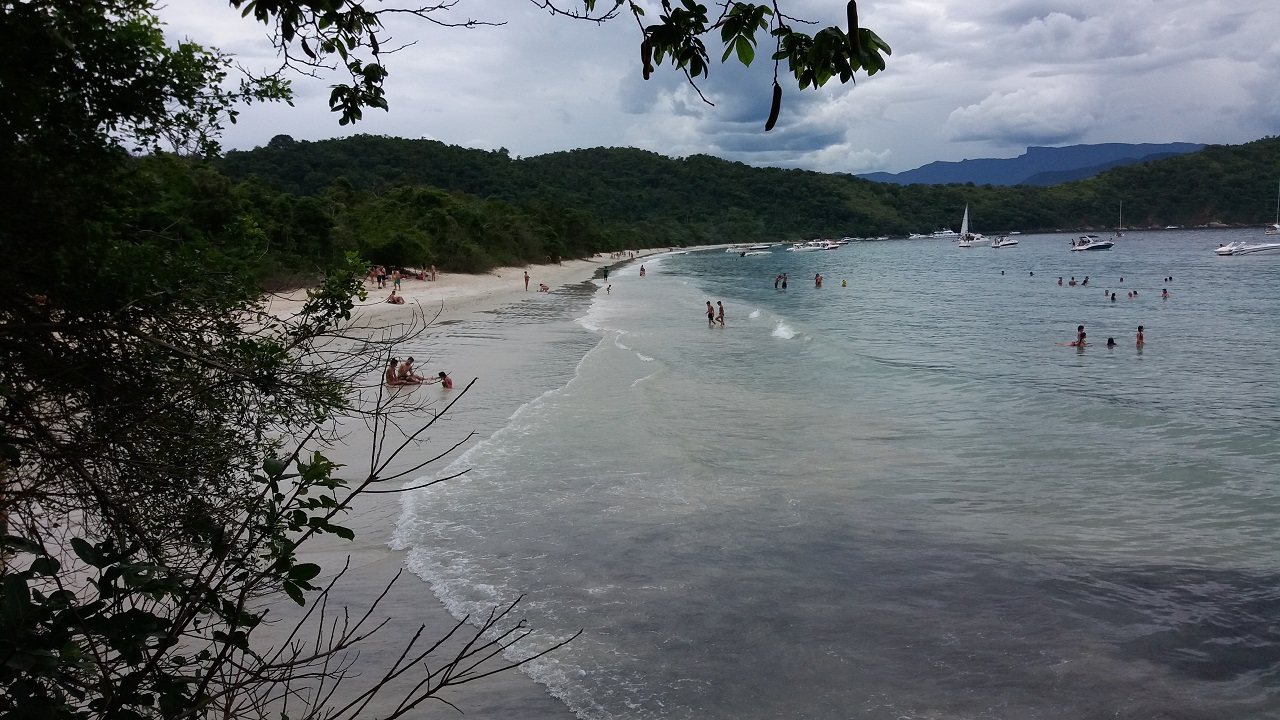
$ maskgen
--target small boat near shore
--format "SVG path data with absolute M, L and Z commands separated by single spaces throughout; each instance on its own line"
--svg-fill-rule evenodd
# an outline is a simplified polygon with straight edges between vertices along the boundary
M 771 255 L 771 251 L 765 250 L 751 250 L 747 251 L 740 252 L 740 257 L 751 257 Z
M 1016 246 L 1020 243 L 1017 239 L 1006 236 L 1002 236 L 995 238 L 991 241 L 990 246 L 994 249 L 998 249 Z
M 1227 244 L 1223 244 L 1214 249 L 1214 253 L 1220 256 L 1231 256 L 1264 253 L 1280 253 L 1280 242 L 1264 243 L 1252 243 L 1240 241 Z
M 1085 235 L 1076 240 L 1071 241 L 1071 251 L 1086 251 L 1109 250 L 1114 246 L 1114 241 L 1107 239 L 1103 239 L 1095 235 Z

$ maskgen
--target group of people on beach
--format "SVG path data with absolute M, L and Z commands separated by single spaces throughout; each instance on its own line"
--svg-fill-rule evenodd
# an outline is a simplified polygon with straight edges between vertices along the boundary
M 440 371 L 434 378 L 427 378 L 416 373 L 413 368 L 414 358 L 409 357 L 401 363 L 397 358 L 391 357 L 385 373 L 385 381 L 387 385 L 394 386 L 428 384 L 440 383 L 444 389 L 451 389 L 453 385 L 452 381 L 446 372 Z

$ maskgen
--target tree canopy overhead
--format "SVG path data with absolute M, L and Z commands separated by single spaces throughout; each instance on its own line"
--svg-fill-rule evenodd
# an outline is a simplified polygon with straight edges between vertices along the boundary
M 654 18 L 635 0 L 560 2 L 553 0 L 530 0 L 554 15 L 601 24 L 629 15 L 637 24 L 639 64 L 645 80 L 665 64 L 683 74 L 699 95 L 698 80 L 709 76 L 713 54 L 751 66 L 760 52 L 767 52 L 774 65 L 771 111 L 764 130 L 771 130 L 777 120 L 783 93 L 779 75 L 789 73 L 800 89 L 821 87 L 834 78 L 847 84 L 860 70 L 872 75 L 886 68 L 885 56 L 893 51 L 874 31 L 859 25 L 856 0 L 847 0 L 845 27 L 831 26 L 808 32 L 816 23 L 787 14 L 780 0 L 767 4 L 725 2 L 714 12 L 695 0 L 663 0 Z M 381 5 L 373 9 L 358 0 L 229 0 L 230 4 L 270 28 L 273 43 L 280 53 L 283 63 L 275 78 L 290 72 L 313 73 L 334 68 L 344 71 L 349 81 L 333 85 L 329 103 L 343 125 L 361 120 L 365 108 L 388 110 L 389 102 L 383 86 L 394 65 L 386 58 L 398 49 L 390 39 L 389 25 L 396 16 L 410 15 L 447 28 L 502 24 L 501 18 L 453 20 L 450 14 L 458 9 L 458 0 L 427 5 Z M 722 51 L 709 50 L 708 45 L 721 45 Z

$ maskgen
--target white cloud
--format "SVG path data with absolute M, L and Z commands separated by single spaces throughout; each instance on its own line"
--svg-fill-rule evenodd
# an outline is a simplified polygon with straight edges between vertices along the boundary
M 958 141 L 985 141 L 1023 145 L 1049 145 L 1077 142 L 1097 123 L 1096 113 L 1097 97 L 1079 83 L 1066 82 L 1033 89 L 1020 89 L 1006 93 L 993 93 L 977 104 L 955 109 L 948 117 L 946 127 L 948 138 Z

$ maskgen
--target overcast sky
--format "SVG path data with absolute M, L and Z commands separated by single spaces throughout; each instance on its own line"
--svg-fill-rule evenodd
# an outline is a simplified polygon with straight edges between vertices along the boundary
M 604 26 L 551 17 L 525 0 L 461 1 L 448 17 L 506 22 L 496 27 L 448 30 L 416 19 L 395 19 L 388 29 L 395 40 L 417 44 L 387 57 L 390 112 L 371 110 L 355 127 L 341 127 L 327 105 L 330 79 L 295 78 L 296 106 L 252 106 L 223 137 L 226 148 L 250 149 L 281 133 L 309 141 L 360 133 L 431 139 L 481 149 L 507 148 L 514 157 L 602 145 L 638 147 L 677 157 L 703 153 L 747 163 L 833 172 L 903 171 L 936 160 L 1017 156 L 1029 145 L 1123 142 L 1240 143 L 1280 133 L 1280 2 L 1269 0 L 902 0 L 859 3 L 860 18 L 893 48 L 886 71 L 842 87 L 835 79 L 823 89 L 800 91 L 785 82 L 783 112 L 775 130 L 764 133 L 773 68 L 766 48 L 751 69 L 719 61 L 720 50 L 712 48 L 713 72 L 702 88 L 715 107 L 704 105 L 669 64 L 645 82 L 639 68 L 639 29 L 628 14 Z M 232 10 L 224 0 L 170 0 L 161 13 L 169 34 L 221 48 L 257 71 L 276 64 L 264 27 Z M 803 1 L 785 4 L 787 12 L 828 25 L 843 24 L 844 3 Z

